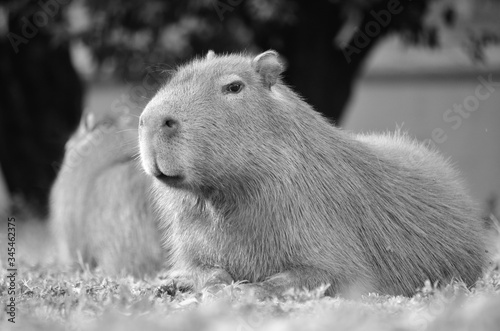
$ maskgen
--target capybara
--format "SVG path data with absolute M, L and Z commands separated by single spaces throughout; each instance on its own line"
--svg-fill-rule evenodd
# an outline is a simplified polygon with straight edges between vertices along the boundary
M 356 135 L 333 126 L 281 81 L 280 75 L 284 69 L 277 52 L 267 51 L 255 57 L 240 55 L 216 56 L 213 52 L 179 68 L 148 104 L 141 115 L 139 126 L 140 155 L 145 172 L 155 179 L 155 200 L 162 213 L 161 219 L 172 231 L 167 242 L 172 248 L 172 270 L 193 280 L 195 288 L 220 282 L 249 281 L 248 288 L 278 295 L 290 288 L 315 288 L 323 284 L 330 284 L 326 294 L 331 295 L 351 293 L 354 289 L 397 295 L 411 295 L 427 281 L 445 283 L 455 277 L 473 285 L 489 262 L 487 235 L 479 215 L 466 192 L 457 172 L 438 152 L 414 141 L 401 133 Z
M 150 195 L 151 179 L 145 175 L 137 160 L 138 151 L 137 140 L 137 116 L 122 114 L 109 114 L 96 121 L 97 114 L 90 113 L 83 115 L 79 128 L 67 143 L 65 157 L 51 192 L 50 220 L 52 232 L 58 248 L 58 254 L 63 262 L 78 262 L 93 267 L 98 266 L 107 273 L 115 275 L 124 274 L 139 277 L 153 274 L 161 269 L 167 257 L 162 246 L 158 220 L 154 211 Z

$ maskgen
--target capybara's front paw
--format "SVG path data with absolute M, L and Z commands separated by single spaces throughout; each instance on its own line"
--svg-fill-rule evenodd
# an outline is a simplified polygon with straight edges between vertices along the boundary
M 202 292 L 206 292 L 213 295 L 219 293 L 228 285 L 223 283 L 219 283 L 215 284 L 212 284 L 208 285 L 203 288 Z
M 232 277 L 228 272 L 220 268 L 216 268 L 209 271 L 205 271 L 205 278 L 206 280 L 203 287 L 203 291 L 213 294 L 220 292 L 224 288 L 229 285 L 233 283 L 234 281 Z
M 211 269 L 208 271 L 204 271 L 204 275 L 205 279 L 204 287 L 207 288 L 215 286 L 219 286 L 228 285 L 234 282 L 234 281 L 231 275 L 225 270 L 221 268 L 213 268 L 215 269 Z

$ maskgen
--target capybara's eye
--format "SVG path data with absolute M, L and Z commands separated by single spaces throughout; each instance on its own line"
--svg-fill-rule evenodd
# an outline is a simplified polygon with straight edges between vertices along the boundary
M 234 93 L 234 94 L 238 93 L 242 90 L 243 86 L 243 83 L 241 82 L 233 82 L 225 86 L 225 92 L 230 93 Z

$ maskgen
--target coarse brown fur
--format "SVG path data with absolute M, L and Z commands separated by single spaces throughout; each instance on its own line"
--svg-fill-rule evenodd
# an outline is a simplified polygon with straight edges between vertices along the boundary
M 79 128 L 66 145 L 66 154 L 58 175 L 51 192 L 51 206 L 50 219 L 53 236 L 57 244 L 59 256 L 63 262 L 82 262 L 92 267 L 100 266 L 107 274 L 126 274 L 141 277 L 159 271 L 167 257 L 162 247 L 158 221 L 150 197 L 151 179 L 144 174 L 137 162 L 137 119 L 130 115 L 119 114 L 112 116 L 107 115 L 99 120 L 94 120 L 96 114 L 88 114 L 83 117 Z
M 241 55 L 216 56 L 211 53 L 182 67 L 148 104 L 141 116 L 139 135 L 142 164 L 148 174 L 155 177 L 155 198 L 162 211 L 162 221 L 170 226 L 172 231 L 167 244 L 173 248 L 172 262 L 174 270 L 193 278 L 198 287 L 215 282 L 248 281 L 277 295 L 290 287 L 314 288 L 329 283 L 328 294 L 338 294 L 357 289 L 362 292 L 373 291 L 388 294 L 412 295 L 427 279 L 444 283 L 457 278 L 473 285 L 489 261 L 486 233 L 479 216 L 456 170 L 437 152 L 412 140 L 402 133 L 375 135 L 356 135 L 334 127 L 279 79 L 283 68 L 275 52 L 269 51 L 254 58 Z M 235 84 L 244 84 L 240 92 L 230 90 Z

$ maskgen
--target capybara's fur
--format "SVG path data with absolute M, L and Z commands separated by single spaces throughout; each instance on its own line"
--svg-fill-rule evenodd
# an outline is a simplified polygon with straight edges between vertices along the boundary
M 141 160 L 146 173 L 155 178 L 155 198 L 162 211 L 162 221 L 170 225 L 173 269 L 192 277 L 197 287 L 214 280 L 225 282 L 246 280 L 272 293 L 279 293 L 291 287 L 313 288 L 330 283 L 327 294 L 344 294 L 355 287 L 364 292 L 411 295 L 427 281 L 444 283 L 456 278 L 473 285 L 488 262 L 486 234 L 481 221 L 455 169 L 437 152 L 410 139 L 404 134 L 356 135 L 334 127 L 280 80 L 283 67 L 276 53 L 269 50 L 254 58 L 240 55 L 217 56 L 212 53 L 179 68 L 146 107 L 141 116 L 139 130 Z
M 53 235 L 58 247 L 58 253 L 63 262 L 77 262 L 86 264 L 92 267 L 98 266 L 109 274 L 127 274 L 139 277 L 154 273 L 160 269 L 164 263 L 166 255 L 162 247 L 158 221 L 154 211 L 150 196 L 151 179 L 144 174 L 137 161 L 137 118 L 130 116 L 106 116 L 95 122 L 95 115 L 90 113 L 83 117 L 79 128 L 66 145 L 66 154 L 57 178 L 52 189 L 50 219 Z

